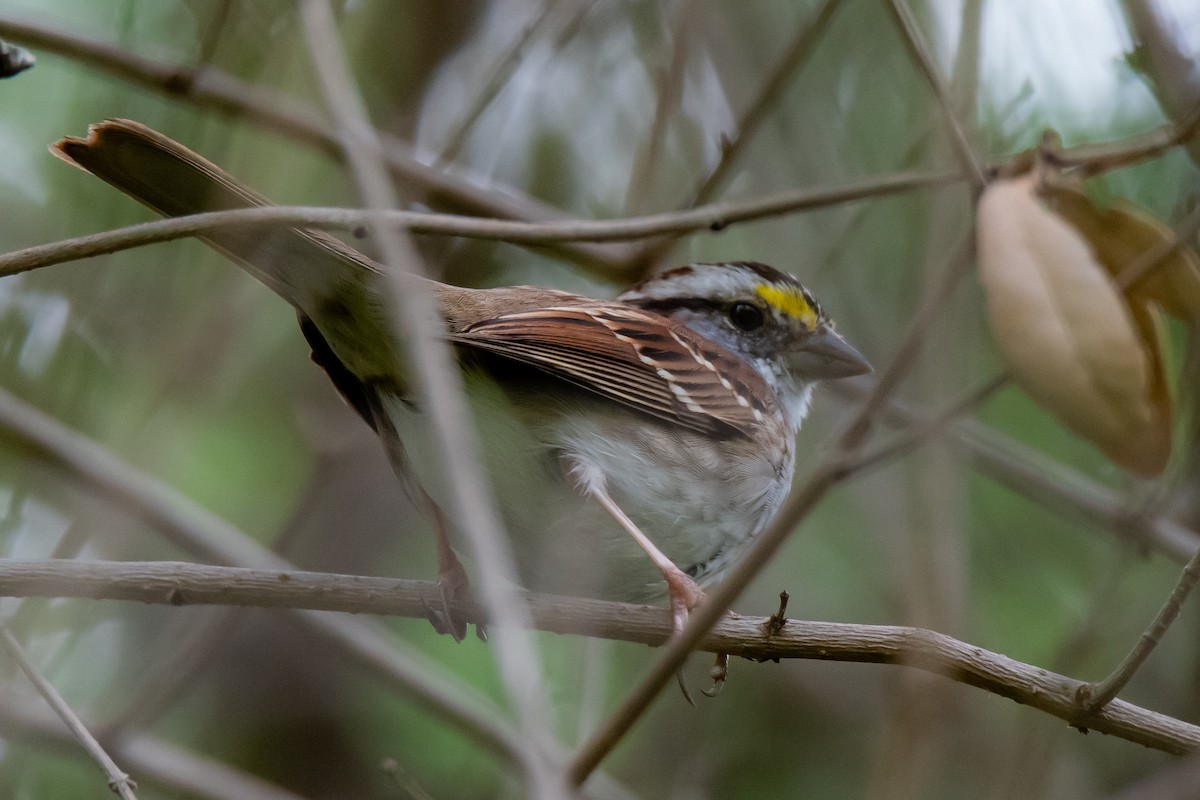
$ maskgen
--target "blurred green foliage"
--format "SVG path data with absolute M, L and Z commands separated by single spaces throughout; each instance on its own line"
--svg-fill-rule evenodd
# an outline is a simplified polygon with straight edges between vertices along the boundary
M 0 280 L 0 385 L 183 492 L 307 569 L 427 578 L 435 568 L 427 524 L 410 512 L 372 438 L 309 361 L 290 308 L 197 242 L 181 242 L 135 250 Z M 793 617 L 934 627 L 982 647 L 1084 679 L 1100 679 L 1133 643 L 1175 583 L 1177 564 L 972 472 L 964 452 L 939 439 L 835 489 L 737 606 L 745 613 L 768 614 L 786 587 Z M 115 719 L 310 797 L 404 797 L 379 764 L 389 757 L 433 797 L 518 796 L 511 772 L 432 714 L 315 647 L 280 613 L 31 601 L 22 632 L 39 664 L 76 706 L 95 719 Z M 1167 758 L 1126 742 L 1076 734 L 1060 721 L 984 693 L 895 668 L 828 663 L 736 664 L 725 693 L 692 709 L 669 691 L 604 767 L 639 797 L 1098 797 L 1152 775 Z M 670 3 L 548 4 L 555 16 L 518 56 L 514 70 L 469 129 L 455 166 L 586 219 L 673 209 L 688 200 L 817 2 L 682 0 Z M 37 68 L 0 85 L 0 249 L 6 251 L 146 220 L 148 212 L 47 155 L 46 144 L 104 117 L 129 117 L 169 133 L 281 202 L 353 206 L 356 198 L 338 163 L 303 143 L 126 81 L 68 56 L 39 50 Z M 714 198 L 727 201 L 954 163 L 942 115 L 882 3 L 845 0 Z M 955 86 L 978 158 L 998 159 L 1032 145 L 1048 125 L 1069 144 L 1119 139 L 1165 122 L 1145 85 L 1122 60 L 1122 18 L 1108 3 L 1078 1 L 1076 37 L 1059 8 L 1033 14 L 1030 3 L 986 3 L 978 47 L 958 48 L 959 3 L 914 4 L 947 76 L 974 58 L 980 85 Z M 744 224 L 675 242 L 666 261 L 756 259 L 791 270 L 811 286 L 859 348 L 885 366 L 952 243 L 971 225 L 969 188 L 959 184 Z M 341 3 L 342 35 L 375 124 L 435 156 L 541 4 L 498 0 L 448 3 Z M 223 71 L 260 87 L 317 102 L 303 34 L 291 2 L 12 0 L 1 13 L 108 42 L 140 56 Z M 0 439 L 0 556 L 47 557 L 69 523 L 85 535 L 85 557 L 187 559 L 141 522 Z M 636 681 L 654 654 L 645 647 L 540 636 L 559 735 L 574 744 Z M 899 395 L 913 407 L 936 413 L 999 371 L 973 278 L 928 333 L 921 364 Z M 1135 485 L 1010 387 L 974 415 L 980 422 L 1158 510 L 1187 475 L 1175 471 L 1158 485 Z M 614 288 L 604 276 L 513 246 L 419 238 L 430 270 L 466 284 L 538 283 L 601 293 Z M 76 752 L 0 727 L 0 798 L 92 797 L 104 792 L 97 771 Z M 1193 602 L 1123 697 L 1174 716 L 1197 718 L 1197 615 Z M 1198 201 L 1197 169 L 1181 151 L 1096 180 L 1096 193 L 1122 195 L 1173 222 Z M 503 702 L 490 647 L 474 640 L 456 645 L 421 621 L 396 620 L 391 629 L 446 670 Z M 824 390 L 799 440 L 801 454 L 823 453 L 851 403 Z M 685 48 L 677 106 L 657 108 L 676 46 Z M 646 174 L 631 174 L 659 112 L 667 119 Z M 195 796 L 147 779 L 141 800 Z M 32 699 L 2 655 L 5 690 Z M 185 644 L 196 656 L 170 675 L 162 669 Z M 687 675 L 702 684 L 709 659 L 694 655 Z M 427 202 L 419 187 L 400 186 L 408 203 Z

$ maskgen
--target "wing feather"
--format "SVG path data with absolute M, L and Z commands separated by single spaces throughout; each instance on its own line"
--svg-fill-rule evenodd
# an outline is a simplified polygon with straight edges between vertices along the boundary
M 779 413 L 772 391 L 756 370 L 732 353 L 662 315 L 617 304 L 599 303 L 518 311 L 478 322 L 450 336 L 455 343 L 484 350 L 531 366 L 643 413 L 704 433 L 726 435 L 736 433 L 751 436 L 767 417 Z

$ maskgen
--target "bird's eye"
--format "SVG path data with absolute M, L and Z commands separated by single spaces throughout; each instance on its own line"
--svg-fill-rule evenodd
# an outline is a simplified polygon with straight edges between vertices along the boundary
M 731 305 L 728 312 L 729 318 L 734 325 L 740 329 L 748 332 L 760 328 L 765 323 L 763 312 L 757 305 L 745 302 L 738 302 Z

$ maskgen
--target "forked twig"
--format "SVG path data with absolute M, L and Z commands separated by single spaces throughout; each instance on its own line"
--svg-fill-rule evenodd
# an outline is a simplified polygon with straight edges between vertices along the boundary
M 1151 624 L 1141 635 L 1136 645 L 1103 681 L 1080 685 L 1076 695 L 1081 710 L 1075 724 L 1086 726 L 1087 720 L 1116 697 L 1154 650 L 1170 626 L 1177 618 L 1187 597 L 1200 579 L 1200 544 L 1196 552 L 1185 567 L 1176 585 Z
M 0 622 L 0 642 L 43 698 L 68 728 L 77 742 L 100 767 L 108 780 L 108 787 L 123 800 L 136 800 L 136 784 L 114 761 L 87 728 L 79 717 L 53 685 L 45 679 L 28 658 L 21 644 L 14 636 L 6 624 Z

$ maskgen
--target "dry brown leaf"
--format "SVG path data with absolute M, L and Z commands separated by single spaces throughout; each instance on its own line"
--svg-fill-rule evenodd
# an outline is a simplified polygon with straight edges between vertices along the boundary
M 1041 193 L 1055 211 L 1064 217 L 1088 240 L 1100 261 L 1115 277 L 1150 249 L 1177 240 L 1173 230 L 1151 214 L 1124 201 L 1117 201 L 1105 209 L 1097 207 L 1079 187 L 1067 185 L 1046 185 L 1041 188 Z M 1195 324 L 1200 324 L 1200 257 L 1190 248 L 1184 245 L 1177 248 L 1146 276 L 1128 289 L 1131 296 L 1151 299 L 1172 315 Z
M 1200 324 L 1200 258 L 1186 245 L 1177 248 L 1151 269 L 1150 273 L 1127 288 L 1125 293 L 1150 362 L 1150 399 L 1156 413 L 1156 425 L 1148 435 L 1146 450 L 1153 451 L 1156 442 L 1163 455 L 1164 466 L 1171 444 L 1173 409 L 1165 372 L 1163 353 L 1164 332 L 1158 307 L 1192 324 Z M 1175 233 L 1170 227 L 1149 213 L 1119 199 L 1104 210 L 1096 206 L 1079 186 L 1059 183 L 1040 185 L 1039 192 L 1055 211 L 1065 217 L 1077 231 L 1087 239 L 1096 257 L 1115 279 L 1149 250 L 1176 241 Z
M 1160 406 L 1157 388 L 1161 375 L 1161 358 L 1142 341 L 1146 330 L 1156 330 L 1152 315 L 1137 318 L 1084 238 L 1066 221 L 1042 205 L 1032 175 L 992 183 L 980 199 L 978 211 L 978 257 L 981 279 L 987 291 L 990 328 L 1014 377 L 1035 400 L 1056 415 L 1065 426 L 1095 443 L 1113 462 L 1142 475 L 1160 474 L 1169 456 L 1170 412 Z
M 1144 460 L 1144 469 L 1127 468 L 1144 475 L 1153 476 L 1160 474 L 1165 468 L 1171 452 L 1173 424 L 1173 405 L 1166 376 L 1163 352 L 1164 327 L 1158 306 L 1152 301 L 1143 297 L 1135 297 L 1128 300 L 1142 342 L 1149 359 L 1149 401 L 1154 412 L 1152 422 L 1136 450 Z

